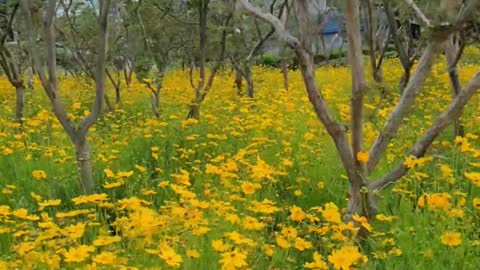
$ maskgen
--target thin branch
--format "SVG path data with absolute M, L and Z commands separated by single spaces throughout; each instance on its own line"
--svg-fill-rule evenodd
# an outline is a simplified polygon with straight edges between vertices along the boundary
M 96 66 L 95 81 L 96 94 L 94 103 L 92 106 L 91 113 L 81 121 L 78 127 L 78 132 L 80 137 L 84 137 L 90 128 L 100 116 L 104 99 L 105 93 L 105 74 L 107 55 L 108 31 L 108 15 L 110 7 L 111 0 L 104 0 L 101 2 L 100 13 L 98 20 L 99 28 L 98 46 L 97 44 L 98 52 L 98 57 Z
M 300 41 L 286 30 L 283 24 L 280 19 L 269 13 L 264 13 L 259 9 L 255 7 L 247 0 L 239 0 L 239 4 L 240 2 L 246 10 L 255 16 L 269 23 L 274 27 L 276 32 L 279 36 L 281 40 L 282 40 L 288 44 L 292 47 L 301 47 Z
M 413 0 L 405 0 L 406 3 L 412 8 L 416 15 L 420 20 L 424 26 L 429 27 L 431 27 L 431 24 L 429 20 L 415 3 Z
M 436 43 L 432 43 L 427 46 L 416 70 L 411 79 L 408 83 L 402 95 L 393 112 L 389 116 L 383 129 L 371 147 L 369 153 L 370 158 L 368 162 L 368 171 L 370 172 L 375 168 L 390 142 L 396 134 L 404 119 L 408 113 L 410 108 L 414 103 L 416 98 L 419 93 L 419 89 L 428 76 L 435 61 L 435 57 L 440 48 L 440 45 Z
M 460 116 L 465 106 L 477 91 L 480 87 L 480 70 L 473 77 L 467 85 L 451 102 L 448 107 L 436 120 L 424 134 L 414 145 L 409 154 L 417 158 L 424 156 L 424 155 L 432 143 L 438 136 L 441 132 Z M 397 181 L 403 177 L 410 169 L 404 165 L 404 161 L 402 161 L 395 169 L 379 180 L 372 182 L 369 186 L 370 190 L 382 189 L 388 185 Z

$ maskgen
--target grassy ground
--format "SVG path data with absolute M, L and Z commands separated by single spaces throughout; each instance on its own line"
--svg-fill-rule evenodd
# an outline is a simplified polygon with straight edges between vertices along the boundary
M 233 77 L 226 73 L 218 77 L 212 90 L 202 106 L 200 122 L 184 120 L 192 93 L 187 73 L 176 71 L 167 76 L 161 102 L 162 114 L 160 119 L 151 118 L 148 89 L 136 82 L 122 92 L 122 102 L 116 111 L 106 114 L 89 134 L 98 194 L 81 198 L 72 146 L 51 113 L 42 88 L 37 88 L 27 98 L 25 125 L 23 129 L 12 121 L 14 92 L 4 78 L 0 82 L 0 193 L 0 269 L 171 269 L 322 269 L 326 268 L 401 269 L 477 269 L 480 264 L 479 216 L 480 201 L 479 175 L 469 173 L 480 171 L 480 125 L 479 96 L 474 98 L 462 118 L 468 132 L 466 138 L 454 140 L 449 129 L 437 140 L 425 159 L 400 182 L 380 194 L 380 215 L 370 224 L 363 222 L 365 227 L 372 227 L 368 238 L 360 240 L 354 236 L 358 229 L 339 220 L 347 200 L 347 182 L 334 147 L 316 118 L 307 97 L 299 73 L 291 72 L 291 90 L 284 92 L 280 70 L 255 68 L 256 97 L 254 101 L 237 97 L 233 84 Z M 372 179 L 381 176 L 403 158 L 415 139 L 447 105 L 450 98 L 449 84 L 444 65 L 438 64 L 435 68 L 418 101 Z M 365 132 L 367 145 L 373 141 L 398 97 L 396 88 L 402 70 L 394 60 L 387 60 L 384 70 L 385 84 L 372 86 L 367 97 Z M 325 68 L 318 69 L 317 78 L 325 96 L 338 119 L 349 121 L 349 72 L 346 68 Z M 92 85 L 80 78 L 66 78 L 61 81 L 62 96 L 72 117 L 78 121 L 90 106 Z M 475 63 L 465 62 L 459 69 L 463 83 L 479 68 Z M 468 48 L 467 55 L 480 55 L 476 49 Z M 387 91 L 386 97 L 380 97 L 381 90 Z

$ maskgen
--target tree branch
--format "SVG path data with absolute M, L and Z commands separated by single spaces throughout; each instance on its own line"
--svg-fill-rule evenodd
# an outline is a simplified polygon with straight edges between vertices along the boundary
M 413 0 L 405 0 L 406 3 L 412 8 L 416 15 L 420 20 L 424 26 L 429 27 L 431 27 L 431 24 L 429 20 L 415 3 Z
M 480 70 L 473 77 L 467 85 L 451 102 L 448 107 L 436 120 L 419 140 L 417 140 L 409 154 L 417 158 L 422 157 L 439 134 L 462 114 L 463 109 L 468 102 L 474 95 L 480 87 Z M 372 182 L 369 186 L 370 190 L 381 189 L 388 185 L 397 181 L 406 174 L 410 170 L 404 164 L 403 160 L 397 167 L 384 177 L 376 181 Z
M 98 52 L 98 56 L 96 68 L 95 82 L 96 94 L 94 103 L 91 110 L 91 113 L 80 122 L 78 129 L 79 136 L 85 136 L 89 129 L 97 120 L 101 113 L 103 103 L 105 94 L 105 74 L 107 55 L 108 33 L 108 15 L 110 7 L 111 0 L 102 0 L 100 6 L 100 14 L 98 19 L 99 29 L 98 45 L 97 46 Z
M 434 42 L 429 44 L 425 50 L 417 68 L 411 79 L 408 83 L 402 95 L 393 112 L 389 116 L 383 129 L 372 145 L 369 152 L 370 158 L 367 165 L 369 173 L 373 170 L 378 163 L 382 155 L 385 151 L 389 143 L 396 134 L 404 119 L 408 113 L 410 108 L 414 103 L 417 96 L 420 91 L 419 89 L 428 76 L 435 61 L 435 56 L 440 49 L 440 45 L 441 44 Z

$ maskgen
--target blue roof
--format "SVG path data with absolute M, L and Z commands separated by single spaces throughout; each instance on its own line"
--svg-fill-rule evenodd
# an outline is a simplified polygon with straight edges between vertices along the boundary
M 328 18 L 327 22 L 324 25 L 321 31 L 322 34 L 324 35 L 328 35 L 335 34 L 339 32 L 340 32 L 340 26 L 336 19 L 334 18 Z
M 324 35 L 333 35 L 341 32 L 342 31 L 341 26 L 338 20 L 341 18 L 331 17 L 329 18 L 328 18 L 321 31 L 321 34 Z M 362 23 L 360 26 L 360 31 L 363 33 L 365 31 L 365 27 Z M 343 29 L 343 31 L 346 31 L 346 29 Z

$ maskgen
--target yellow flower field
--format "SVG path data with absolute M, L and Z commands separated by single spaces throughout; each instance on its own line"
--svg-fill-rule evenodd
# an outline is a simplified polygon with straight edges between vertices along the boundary
M 467 133 L 465 137 L 454 138 L 448 129 L 435 143 L 424 159 L 407 158 L 405 164 L 413 170 L 400 182 L 379 195 L 379 214 L 369 222 L 365 217 L 354 216 L 352 222 L 344 223 L 342 218 L 347 199 L 348 184 L 334 146 L 314 114 L 298 72 L 290 71 L 290 91 L 284 91 L 281 71 L 257 66 L 253 71 L 257 97 L 253 100 L 238 97 L 233 84 L 234 76 L 228 69 L 222 71 L 202 106 L 200 120 L 185 120 L 193 93 L 186 71 L 170 71 L 161 94 L 161 118 L 154 118 L 150 110 L 150 89 L 135 80 L 129 87 L 122 85 L 122 101 L 113 111 L 105 113 L 89 134 L 96 185 L 96 194 L 83 195 L 78 180 L 73 147 L 52 113 L 46 96 L 37 80 L 32 91 L 27 90 L 24 126 L 13 121 L 15 92 L 4 77 L 0 81 L 0 269 L 353 269 L 478 269 L 480 262 L 480 96 L 475 96 L 462 117 Z M 381 163 L 384 172 L 403 159 L 414 141 L 446 106 L 452 97 L 445 64 L 437 64 L 413 110 Z M 365 134 L 366 145 L 372 143 L 399 97 L 397 87 L 402 71 L 396 59 L 384 63 L 384 85 L 372 84 L 367 96 Z M 343 67 L 321 67 L 316 74 L 320 87 L 338 119 L 349 122 L 350 71 Z M 60 82 L 62 97 L 72 119 L 79 120 L 90 111 L 94 85 L 83 77 L 64 77 Z M 458 69 L 463 83 L 479 68 L 476 64 L 463 63 Z M 475 57 L 480 57 L 479 49 L 468 48 L 465 54 Z M 368 162 L 368 153 L 359 153 L 358 160 Z M 113 89 L 109 86 L 109 95 L 114 96 Z

